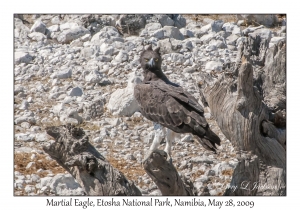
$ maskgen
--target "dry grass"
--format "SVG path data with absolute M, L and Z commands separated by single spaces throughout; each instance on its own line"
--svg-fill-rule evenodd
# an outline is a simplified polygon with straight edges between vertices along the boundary
M 191 181 L 193 181 L 198 178 L 205 173 L 205 171 L 199 170 L 195 173 L 192 173 L 190 177 L 191 177 Z
M 101 127 L 100 126 L 93 123 L 87 122 L 85 121 L 81 124 L 77 126 L 81 128 L 84 130 L 95 131 L 99 131 Z
M 222 171 L 222 175 L 226 175 L 231 176 L 233 175 L 233 169 L 227 169 Z
M 205 18 L 209 18 L 215 20 L 223 20 L 225 22 L 237 22 L 237 19 L 235 14 L 191 14 L 187 15 L 182 15 L 186 18 L 194 20 L 196 22 L 202 22 Z
M 14 156 L 14 163 L 17 167 L 14 169 L 25 175 L 30 175 L 34 173 L 37 174 L 37 170 L 41 169 L 46 170 L 51 170 L 53 174 L 63 173 L 66 171 L 54 160 L 47 160 L 45 155 L 40 154 L 36 154 L 36 156 L 37 156 L 35 160 L 31 160 L 30 156 L 31 158 L 32 153 L 16 153 Z M 29 162 L 35 162 L 35 165 L 34 165 L 28 169 L 26 169 L 26 165 L 27 166 Z M 49 173 L 45 172 L 42 172 L 38 174 L 41 178 L 46 176 Z
M 132 164 L 129 168 L 127 161 L 123 159 L 117 160 L 111 157 L 109 157 L 108 160 L 111 165 L 116 168 L 124 174 L 127 179 L 134 181 L 138 180 L 139 176 L 143 176 L 145 174 L 145 170 L 142 167 L 142 165 L 137 165 L 139 166 L 133 165 Z

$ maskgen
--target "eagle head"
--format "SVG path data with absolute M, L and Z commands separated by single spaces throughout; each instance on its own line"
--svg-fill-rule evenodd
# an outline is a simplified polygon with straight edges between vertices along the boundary
M 162 60 L 159 52 L 160 48 L 158 47 L 153 50 L 151 45 L 150 45 L 143 51 L 140 57 L 140 59 L 141 67 L 145 70 L 149 70 L 154 72 L 157 71 L 161 71 L 161 66 Z

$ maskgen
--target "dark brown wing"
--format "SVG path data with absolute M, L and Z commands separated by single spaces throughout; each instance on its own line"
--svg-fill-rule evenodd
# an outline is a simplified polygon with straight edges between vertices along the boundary
M 192 95 L 185 91 L 180 87 L 175 87 L 159 80 L 157 81 L 152 81 L 145 84 L 139 84 L 135 86 L 134 95 L 140 107 L 141 113 L 148 119 L 164 126 L 178 133 L 191 133 L 199 137 L 198 141 L 207 149 L 215 151 L 215 144 L 220 145 L 220 139 L 210 129 L 204 117 L 204 111 L 203 109 Z

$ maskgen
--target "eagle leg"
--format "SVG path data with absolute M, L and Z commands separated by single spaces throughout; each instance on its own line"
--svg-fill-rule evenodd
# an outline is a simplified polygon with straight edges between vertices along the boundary
M 175 132 L 169 129 L 165 129 L 167 130 L 166 135 L 166 145 L 164 150 L 167 154 L 167 161 L 168 159 L 171 163 L 172 161 L 171 152 L 172 140 L 175 138 L 176 134 Z
M 148 154 L 145 157 L 143 161 L 144 163 L 147 160 L 152 153 L 153 151 L 157 150 L 162 140 L 166 135 L 166 132 L 164 127 L 163 127 L 159 124 L 155 123 L 154 125 L 154 129 L 155 135 L 151 146 L 150 147 Z M 169 154 L 168 151 L 171 150 L 171 146 L 172 145 L 168 146 L 169 150 L 165 150 L 169 158 Z M 165 145 L 169 145 L 168 143 Z

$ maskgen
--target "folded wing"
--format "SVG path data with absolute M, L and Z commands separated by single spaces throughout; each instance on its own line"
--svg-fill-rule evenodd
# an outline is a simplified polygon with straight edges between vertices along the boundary
M 220 140 L 218 136 L 211 131 L 206 121 L 203 108 L 192 95 L 185 91 L 184 91 L 182 87 L 176 87 L 159 80 L 157 81 L 151 81 L 141 84 L 135 85 L 134 95 L 140 107 L 141 113 L 148 119 L 164 126 L 178 133 L 191 133 L 197 136 L 197 139 L 206 149 L 215 151 L 216 147 L 215 144 L 220 145 Z

